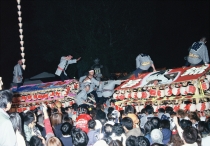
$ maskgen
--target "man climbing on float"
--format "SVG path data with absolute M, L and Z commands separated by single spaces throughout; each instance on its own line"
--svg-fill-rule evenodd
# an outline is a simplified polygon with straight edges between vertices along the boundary
M 149 71 L 149 70 L 151 66 L 154 72 L 156 71 L 154 64 L 149 55 L 141 53 L 142 54 L 139 54 L 136 58 L 136 67 L 137 69 L 133 72 L 135 76 L 135 78 L 138 78 L 138 74 L 141 73 Z
M 190 48 L 189 54 L 187 58 L 187 62 L 186 62 L 185 66 L 189 66 L 190 64 L 190 66 L 205 65 L 203 64 L 207 65 L 209 63 L 209 59 L 207 47 L 205 44 L 207 41 L 206 37 L 203 37 L 199 40 L 201 41 L 195 42 L 194 42 Z
M 71 59 L 74 57 L 70 55 L 67 56 L 62 56 L 59 64 L 57 69 L 55 73 L 56 75 L 60 76 L 61 79 L 64 83 L 64 79 L 65 80 L 69 79 L 65 71 L 67 68 L 69 64 L 77 63 L 77 61 L 78 61 L 82 58 L 80 57 L 77 59 Z

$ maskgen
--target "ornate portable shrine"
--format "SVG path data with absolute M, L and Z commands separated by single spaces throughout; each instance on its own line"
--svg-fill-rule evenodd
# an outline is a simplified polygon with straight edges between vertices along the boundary
M 209 97 L 210 99 L 210 91 L 209 87 L 210 77 L 210 65 L 206 66 L 189 67 L 181 68 L 169 69 L 167 70 L 147 73 L 139 74 L 138 79 L 132 76 L 115 89 L 113 96 L 113 98 L 118 101 L 115 103 L 121 110 L 125 106 L 129 104 L 135 106 L 137 111 L 144 106 L 148 104 L 152 105 L 155 110 L 161 107 L 164 108 L 167 106 L 170 106 L 174 108 L 174 110 L 182 109 L 192 111 L 198 110 L 196 111 L 208 110 L 210 106 Z
M 65 80 L 64 82 L 60 81 L 51 82 L 38 84 L 33 85 L 21 86 L 17 92 L 15 87 L 11 89 L 14 93 L 13 103 L 10 112 L 15 112 L 13 111 L 21 112 L 27 110 L 32 110 L 39 106 L 41 103 L 45 103 L 49 106 L 52 107 L 54 106 L 54 102 L 59 101 L 60 101 L 63 107 L 71 106 L 74 102 L 74 98 L 79 89 L 79 84 L 77 80 L 73 79 L 69 80 Z

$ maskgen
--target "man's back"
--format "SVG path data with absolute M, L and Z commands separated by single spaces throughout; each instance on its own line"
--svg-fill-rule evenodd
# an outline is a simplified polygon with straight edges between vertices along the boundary
M 15 146 L 17 145 L 16 136 L 13 129 L 11 121 L 10 122 L 9 117 L 5 111 L 3 111 L 0 107 L 0 146 Z
M 61 143 L 62 141 L 63 146 L 73 146 L 72 141 L 72 140 L 71 136 L 67 137 L 60 137 Z

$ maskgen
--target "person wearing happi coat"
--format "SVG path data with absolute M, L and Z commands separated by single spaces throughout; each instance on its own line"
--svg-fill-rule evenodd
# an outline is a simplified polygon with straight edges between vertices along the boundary
M 203 65 L 205 64 L 206 66 L 209 62 L 209 57 L 207 47 L 205 44 L 207 43 L 207 41 L 206 37 L 202 37 L 199 42 L 194 42 L 190 48 L 188 58 L 187 56 L 187 61 L 185 65 L 186 66 L 190 66 L 188 65 L 192 66 Z
M 80 90 L 83 90 L 85 88 L 85 84 L 84 84 L 86 80 L 90 80 L 90 85 L 89 89 L 90 88 L 88 92 L 86 93 L 91 96 L 92 94 L 95 98 L 96 103 L 100 102 L 99 101 L 99 99 L 96 92 L 97 87 L 100 85 L 100 81 L 96 80 L 94 77 L 94 70 L 90 70 L 88 75 L 86 76 L 84 76 L 80 77 L 79 82 L 80 86 Z
M 60 76 L 61 79 L 64 83 L 64 80 L 68 80 L 69 79 L 65 71 L 67 68 L 69 64 L 77 63 L 77 61 L 78 61 L 82 58 L 80 57 L 77 59 L 71 59 L 74 57 L 70 55 L 67 56 L 62 56 L 59 64 L 57 69 L 55 73 L 56 75 Z
M 18 64 L 14 66 L 13 77 L 13 83 L 16 83 L 17 85 L 17 89 L 22 86 L 23 74 L 23 70 L 21 64 L 22 66 L 22 60 L 20 60 L 22 59 L 18 60 Z
M 147 72 L 150 68 L 151 66 L 154 72 L 156 71 L 154 64 L 149 55 L 141 53 L 142 54 L 139 54 L 136 58 L 136 67 L 137 69 L 133 72 L 135 76 L 135 78 L 137 78 L 139 73 Z

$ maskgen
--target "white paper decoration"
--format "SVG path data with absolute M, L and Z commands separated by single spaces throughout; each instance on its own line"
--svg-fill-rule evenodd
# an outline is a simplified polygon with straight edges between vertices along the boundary
M 20 41 L 21 46 L 23 47 L 24 43 L 24 41 Z
M 23 24 L 21 23 L 20 23 L 18 24 L 21 29 Z
M 20 48 L 23 54 L 24 48 L 25 47 L 20 47 Z
M 18 17 L 19 22 L 21 23 L 22 19 L 22 17 Z
M 23 31 L 23 29 L 19 29 L 20 34 L 22 35 Z
M 20 1 L 22 0 L 17 0 L 17 3 L 20 4 Z
M 22 59 L 22 63 L 24 64 L 25 63 L 25 59 Z
M 25 71 L 26 66 L 24 63 L 22 66 L 22 67 Z
M 19 11 L 17 12 L 19 17 L 21 16 L 21 11 Z
M 19 36 L 22 42 L 23 38 L 23 35 L 19 35 Z
M 25 54 L 26 53 L 21 53 L 22 58 L 24 58 Z
M 19 5 L 17 5 L 18 10 L 20 11 L 21 10 L 21 6 Z

